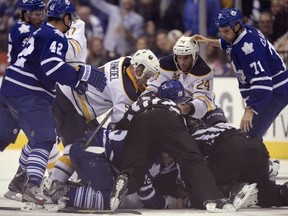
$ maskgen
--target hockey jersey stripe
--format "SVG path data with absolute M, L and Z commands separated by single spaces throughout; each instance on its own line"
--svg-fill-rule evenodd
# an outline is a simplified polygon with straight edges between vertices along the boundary
M 50 57 L 52 58 L 48 58 L 42 61 L 41 62 L 41 66 L 52 61 L 64 62 L 63 61 L 61 58 L 55 57 Z
M 28 72 L 21 70 L 20 69 L 15 67 L 11 65 L 11 66 L 8 67 L 8 68 L 13 70 L 14 71 L 19 73 L 25 76 L 31 77 L 32 78 L 36 80 L 38 80 L 35 75 Z
M 7 77 L 5 77 L 5 80 L 7 80 L 18 85 L 28 89 L 39 91 L 44 92 L 48 94 L 52 97 L 56 97 L 54 96 L 56 95 L 52 94 L 41 87 L 37 87 L 25 84 L 11 78 Z
M 50 75 L 59 69 L 64 63 L 65 65 L 65 62 L 61 61 L 63 62 L 61 62 L 51 69 L 45 73 L 48 77 Z

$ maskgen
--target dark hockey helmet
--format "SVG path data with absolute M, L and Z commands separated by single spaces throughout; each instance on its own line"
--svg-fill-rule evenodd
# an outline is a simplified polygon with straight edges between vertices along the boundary
M 76 10 L 73 4 L 68 0 L 50 0 L 47 5 L 47 16 L 49 17 L 53 17 L 57 19 L 63 19 L 63 18 L 66 14 L 70 14 L 72 20 L 75 20 L 76 18 Z
M 28 11 L 41 10 L 45 9 L 45 3 L 41 0 L 19 0 L 18 3 L 18 7 L 20 10 L 21 11 Z
M 160 98 L 164 98 L 169 99 L 175 102 L 176 103 L 182 102 L 185 96 L 185 92 L 184 88 L 182 84 L 179 80 L 173 79 L 165 81 L 159 86 L 158 91 L 158 93 Z
M 234 29 L 236 24 L 239 23 L 242 25 L 242 14 L 240 10 L 236 8 L 225 8 L 220 11 L 217 18 L 216 19 L 215 23 L 218 28 L 220 27 L 224 27 L 229 26 L 233 29 Z

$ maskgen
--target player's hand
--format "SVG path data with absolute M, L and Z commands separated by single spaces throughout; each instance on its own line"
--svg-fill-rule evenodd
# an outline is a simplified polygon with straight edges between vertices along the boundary
M 76 86 L 76 90 L 77 89 L 81 86 L 78 86 L 79 85 L 85 86 L 84 85 L 84 83 L 87 83 L 93 86 L 102 93 L 104 89 L 107 84 L 107 80 L 104 73 L 97 68 L 95 67 L 91 67 L 91 65 L 83 65 L 85 66 L 81 66 L 78 71 L 79 73 L 79 81 L 80 81 L 77 86 Z M 86 86 L 87 88 L 87 85 Z
M 242 117 L 240 125 L 241 130 L 247 133 L 248 132 L 249 132 L 251 128 L 253 128 L 252 122 L 254 114 L 254 113 L 252 108 L 246 108 L 244 115 Z

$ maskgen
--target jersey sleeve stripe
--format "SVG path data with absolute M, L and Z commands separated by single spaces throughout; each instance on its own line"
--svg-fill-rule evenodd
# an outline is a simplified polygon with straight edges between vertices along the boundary
M 61 61 L 63 62 L 61 62 L 51 69 L 45 73 L 48 77 L 50 75 L 59 69 L 64 63 L 65 65 L 65 62 Z
M 43 61 L 41 61 L 41 66 L 52 61 L 64 62 L 63 61 L 61 58 L 56 57 L 52 57 L 47 59 L 46 59 Z

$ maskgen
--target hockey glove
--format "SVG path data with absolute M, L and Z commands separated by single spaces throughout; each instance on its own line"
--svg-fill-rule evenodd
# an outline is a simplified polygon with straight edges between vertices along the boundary
M 99 70 L 98 68 L 92 67 L 90 66 L 92 65 L 83 65 L 85 66 L 81 66 L 78 71 L 79 73 L 79 82 L 75 87 L 77 92 L 81 94 L 84 94 L 86 90 L 87 86 L 87 84 L 89 84 L 93 86 L 102 93 L 104 89 L 107 84 L 107 80 L 104 73 Z

